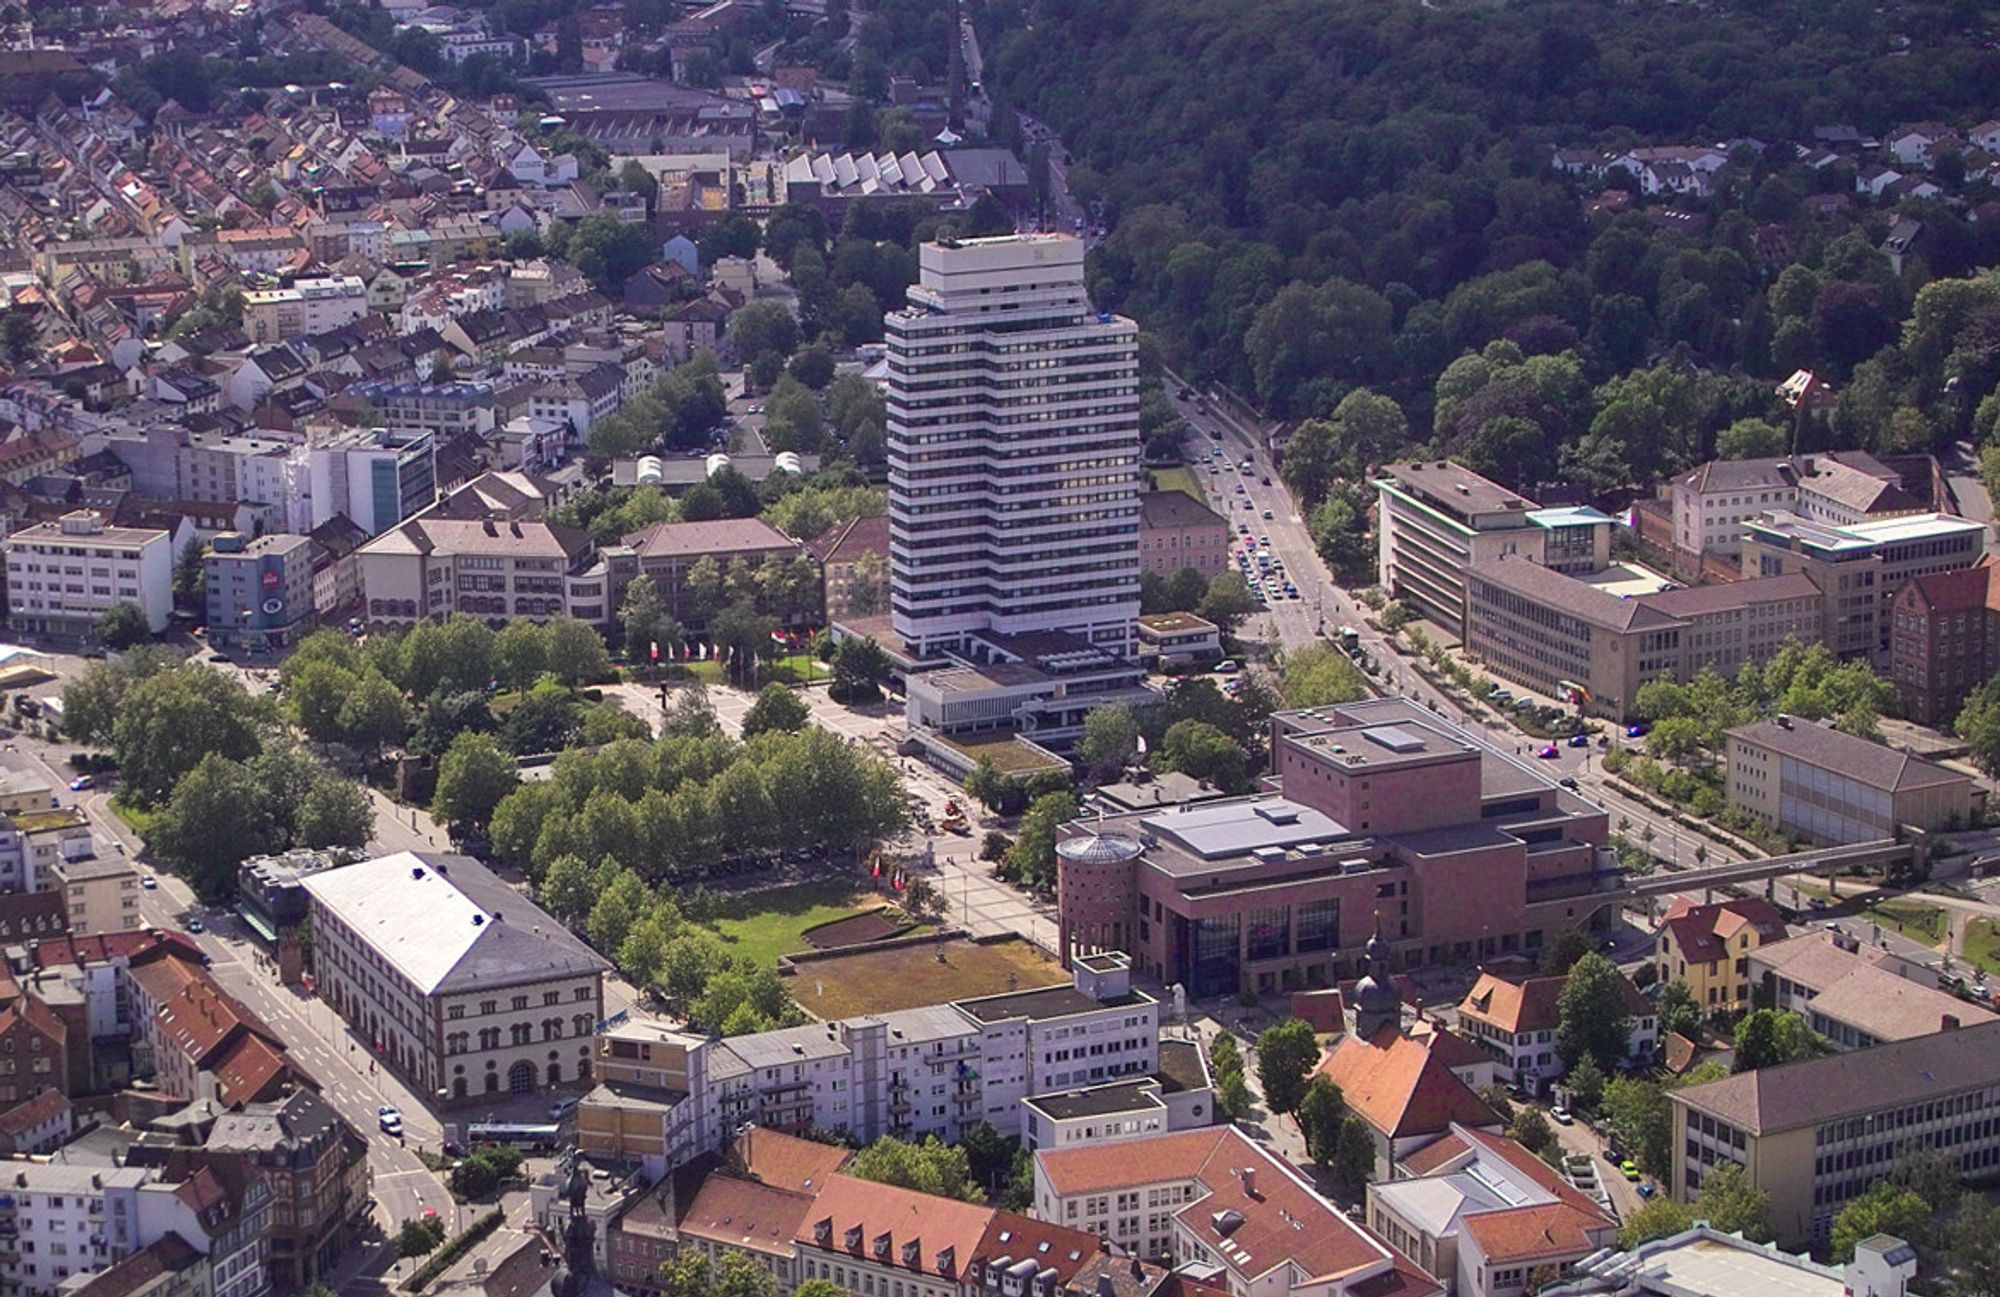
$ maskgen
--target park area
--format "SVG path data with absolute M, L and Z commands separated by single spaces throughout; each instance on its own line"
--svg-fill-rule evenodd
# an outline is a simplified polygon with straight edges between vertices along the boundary
M 731 952 L 749 955 L 762 967 L 771 967 L 784 955 L 884 939 L 912 929 L 916 924 L 878 892 L 844 879 L 748 893 L 722 901 L 713 924 Z
M 890 1012 L 956 1000 L 1067 983 L 1068 978 L 1055 960 L 1027 941 L 1012 937 L 996 942 L 979 943 L 962 939 L 860 950 L 799 964 L 791 988 L 795 1002 L 823 1020 Z

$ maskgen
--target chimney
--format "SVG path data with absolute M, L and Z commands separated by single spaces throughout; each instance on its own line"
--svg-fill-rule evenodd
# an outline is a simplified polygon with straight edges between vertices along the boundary
M 1246 1166 L 1241 1171 L 1242 1186 L 1247 1197 L 1257 1198 L 1256 1175 L 1256 1168 Z
M 1956 1015 L 1950 1014 L 1941 1015 L 1940 1032 L 1954 1031 L 1960 1028 L 1961 1024 L 1960 1018 Z

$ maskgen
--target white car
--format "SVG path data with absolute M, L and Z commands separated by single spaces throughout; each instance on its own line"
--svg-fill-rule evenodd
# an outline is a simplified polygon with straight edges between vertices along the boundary
M 1551 1108 L 1550 1113 L 1551 1118 L 1559 1125 L 1567 1126 L 1572 1124 L 1573 1120 L 1572 1114 L 1563 1105 L 1556 1105 Z
M 378 1107 L 378 1122 L 381 1130 L 386 1134 L 401 1137 L 403 1133 L 403 1121 L 399 1111 L 395 1106 L 385 1104 Z

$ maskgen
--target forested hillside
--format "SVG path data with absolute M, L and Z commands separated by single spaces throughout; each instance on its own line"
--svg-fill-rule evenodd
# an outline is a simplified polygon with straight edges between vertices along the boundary
M 1901 123 L 1937 120 L 1963 130 L 2000 112 L 2000 68 L 1991 7 L 1964 3 L 1517 4 L 1359 0 L 989 0 L 980 12 L 989 90 L 1053 125 L 1073 153 L 1072 188 L 1102 208 L 1111 232 L 1090 263 L 1099 303 L 1137 316 L 1169 361 L 1252 394 L 1280 417 L 1331 417 L 1355 386 L 1394 397 L 1414 430 L 1511 482 L 1566 477 L 1605 490 L 1701 459 L 1732 424 L 1739 444 L 1789 443 L 1793 431 L 1772 386 L 1798 367 L 1814 368 L 1842 392 L 1836 419 L 1803 438 L 1889 448 L 1930 443 L 1990 426 L 2000 409 L 1978 410 L 2000 373 L 2000 294 L 1991 283 L 1937 302 L 1919 338 L 1904 330 L 1923 285 L 2000 261 L 2000 209 L 1989 181 L 1964 179 L 1973 150 L 1932 164 L 1935 197 L 1857 194 L 1854 175 L 1882 155 L 1858 149 L 1817 170 L 1799 161 L 1816 127 L 1846 124 L 1876 136 Z M 1734 143 L 1707 196 L 1597 198 L 1608 187 L 1637 188 L 1621 171 L 1599 180 L 1562 174 L 1551 163 L 1555 148 Z M 1899 214 L 1923 223 L 1921 241 L 1898 275 L 1879 247 Z

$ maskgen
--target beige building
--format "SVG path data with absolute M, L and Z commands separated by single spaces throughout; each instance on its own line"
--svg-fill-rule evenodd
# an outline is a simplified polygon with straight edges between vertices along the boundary
M 300 279 L 288 288 L 249 291 L 244 294 L 243 326 L 253 343 L 264 344 L 325 332 L 358 320 L 369 311 L 368 290 L 359 277 L 345 275 Z
M 1744 523 L 1741 564 L 1746 577 L 1769 577 L 1803 573 L 1824 595 L 1822 641 L 1839 656 L 1862 656 L 1886 665 L 1891 646 L 1892 608 L 1894 597 L 1911 578 L 1973 567 L 1985 552 L 1987 525 L 1973 520 L 1936 513 L 1904 515 L 1847 526 L 1817 521 L 1789 512 L 1772 512 Z
M 1863 451 L 1844 451 L 1823 454 L 1709 462 L 1676 478 L 1670 489 L 1676 548 L 1684 551 L 1735 556 L 1741 551 L 1746 523 L 1764 513 L 1790 510 L 1807 519 L 1844 527 L 1869 520 L 1922 512 L 1925 503 L 1903 488 L 1899 474 Z
M 1141 513 L 1140 550 L 1143 570 L 1168 578 L 1191 566 L 1211 581 L 1227 567 L 1230 530 L 1227 520 L 1192 495 L 1174 490 L 1144 492 L 1140 497 Z
M 521 1095 L 593 1076 L 595 1027 L 603 1018 L 602 978 L 609 965 L 558 922 L 470 857 L 404 852 L 309 875 L 302 883 L 310 897 L 319 993 L 374 1046 L 379 1057 L 440 1104 L 509 1092 Z
M 1940 974 L 1925 964 L 1897 955 L 1885 946 L 1869 943 L 1843 927 L 1816 929 L 1753 949 L 1746 958 L 1751 986 L 1764 994 L 1775 1009 L 1799 1014 L 1817 1034 L 1838 1050 L 1863 1048 L 1924 1035 L 1956 1025 L 1972 1025 L 1995 1020 L 1995 1014 L 1942 988 Z
M 49 870 L 50 887 L 62 894 L 72 937 L 135 930 L 141 927 L 139 871 L 126 858 L 103 859 L 94 856 L 73 860 L 57 860 Z
M 540 620 L 564 614 L 603 628 L 612 614 L 607 566 L 586 533 L 535 520 L 460 519 L 426 516 L 411 519 L 372 539 L 356 552 L 365 619 L 372 626 L 400 627 L 422 619 L 442 620 L 457 611 L 498 624 L 519 616 Z
M 1904 1148 L 1926 1145 L 1955 1165 L 1967 1183 L 1990 1181 L 2000 1172 L 2000 1020 L 1749 1072 L 1672 1092 L 1672 1192 L 1676 1202 L 1689 1203 L 1698 1197 L 1704 1177 L 1726 1162 L 1742 1167 L 1748 1184 L 1770 1195 L 1770 1222 L 1782 1247 L 1826 1240 L 1838 1212 L 1887 1174 Z
M 1828 725 L 1781 716 L 1727 730 L 1727 800 L 1768 826 L 1817 844 L 1842 844 L 1894 838 L 1904 825 L 1930 831 L 1952 830 L 1972 823 L 1974 792 L 1972 777 L 1878 743 L 1843 733 Z
M 1473 567 L 1513 557 L 1563 573 L 1582 574 L 1601 570 L 1609 563 L 1611 518 L 1591 508 L 1540 508 L 1535 502 L 1452 462 L 1429 461 L 1386 466 L 1376 481 L 1379 511 L 1378 578 L 1384 589 L 1423 616 L 1454 633 L 1462 633 L 1466 608 L 1466 572 Z
M 595 1088 L 580 1100 L 576 1113 L 578 1148 L 587 1154 L 669 1168 L 682 1164 L 715 1144 L 719 1132 L 710 1129 L 713 1106 L 708 1100 L 708 1040 L 704 1036 L 680 1032 L 648 1020 L 629 1020 L 600 1032 L 596 1038 Z
M 143 611 L 152 632 L 164 631 L 172 610 L 172 541 L 167 530 L 107 526 L 98 513 L 77 509 L 58 520 L 25 527 L 6 538 L 8 621 L 19 630 L 61 636 L 88 635 L 98 617 L 116 604 L 133 603 Z
M 1668 591 L 1625 598 L 1517 556 L 1471 567 L 1466 574 L 1464 628 L 1466 650 L 1499 676 L 1549 696 L 1577 699 L 1590 712 L 1619 719 L 1629 716 L 1639 688 L 1652 679 L 1687 680 L 1705 666 L 1730 676 L 1744 664 L 1764 661 L 1788 643 L 1816 640 L 1821 620 L 1819 591 L 1806 579 L 1795 576 Z

